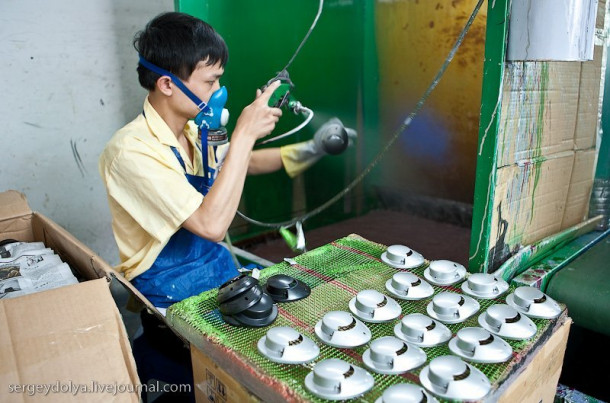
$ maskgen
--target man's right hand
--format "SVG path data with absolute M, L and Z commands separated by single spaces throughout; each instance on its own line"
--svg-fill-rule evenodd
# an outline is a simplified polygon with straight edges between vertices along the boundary
M 279 86 L 282 83 L 278 80 L 270 84 L 263 92 L 258 88 L 256 98 L 251 104 L 244 108 L 237 121 L 232 137 L 239 136 L 246 136 L 254 142 L 255 141 L 270 134 L 273 130 L 280 117 L 282 116 L 282 110 L 278 108 L 269 107 L 268 104 L 270 98 L 273 93 Z

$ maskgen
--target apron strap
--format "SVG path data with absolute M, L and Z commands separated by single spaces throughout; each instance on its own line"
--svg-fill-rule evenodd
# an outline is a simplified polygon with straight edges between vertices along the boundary
M 186 174 L 186 166 L 184 161 L 182 157 L 176 147 L 172 146 L 170 146 L 170 147 Z M 204 158 L 202 158 L 202 160 L 204 171 L 204 176 L 207 180 L 208 174 L 209 168 L 207 165 L 207 153 Z M 197 147 L 202 154 L 202 157 L 204 156 L 201 148 Z
M 172 146 L 170 146 L 171 149 L 175 155 L 186 174 L 186 166 L 183 159 L 180 154 L 176 147 Z

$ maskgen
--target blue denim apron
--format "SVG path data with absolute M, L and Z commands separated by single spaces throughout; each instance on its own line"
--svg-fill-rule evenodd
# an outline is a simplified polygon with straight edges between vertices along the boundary
M 228 250 L 219 244 L 202 238 L 192 233 L 184 228 L 180 228 L 170 239 L 149 270 L 131 280 L 132 284 L 157 307 L 165 308 L 181 300 L 218 286 L 239 274 Z M 204 177 L 187 174 L 184 161 L 175 147 L 170 147 L 185 171 L 186 178 L 191 185 L 205 197 L 214 181 L 214 171 L 210 175 L 207 158 L 207 153 L 202 153 L 204 172 Z M 203 147 L 207 152 L 207 140 L 202 137 Z

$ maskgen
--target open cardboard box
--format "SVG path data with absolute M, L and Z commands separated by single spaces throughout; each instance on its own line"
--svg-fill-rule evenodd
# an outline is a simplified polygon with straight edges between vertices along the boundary
M 158 313 L 146 299 L 127 281 L 98 256 L 64 229 L 42 214 L 31 211 L 24 195 L 15 191 L 0 192 L 0 239 L 15 239 L 21 241 L 40 241 L 53 250 L 70 266 L 81 283 L 10 299 L 0 300 L 0 386 L 2 395 L 13 401 L 26 401 L 43 399 L 47 401 L 139 401 L 139 379 L 126 330 L 109 288 L 110 281 L 115 278 L 123 284 L 153 312 Z

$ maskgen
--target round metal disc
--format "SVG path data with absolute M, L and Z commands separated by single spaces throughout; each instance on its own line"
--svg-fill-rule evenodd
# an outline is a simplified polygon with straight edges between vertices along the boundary
M 371 332 L 362 322 L 347 312 L 341 311 L 332 311 L 325 314 L 321 320 L 315 325 L 315 333 L 322 342 L 331 346 L 341 348 L 354 348 L 365 344 L 371 340 Z
M 290 364 L 300 364 L 309 362 L 315 359 L 319 354 L 319 347 L 308 337 L 289 327 L 275 327 L 268 330 L 266 334 L 258 341 L 257 346 L 260 353 L 272 362 Z
M 414 268 L 422 265 L 425 261 L 422 255 L 403 245 L 392 245 L 387 248 L 387 250 L 381 254 L 381 260 L 392 267 L 397 268 L 403 268 L 405 269 Z
M 562 310 L 559 304 L 553 299 L 536 288 L 524 286 L 518 288 L 511 294 L 507 296 L 506 300 L 507 304 L 524 314 L 531 317 L 545 319 L 553 319 L 557 317 L 561 314 Z
M 374 372 L 382 374 L 400 374 L 418 367 L 426 362 L 426 353 L 420 348 L 414 345 L 409 345 L 401 339 L 391 336 L 385 336 L 375 340 L 370 344 L 370 348 L 365 351 L 362 356 L 363 362 L 367 368 Z
M 419 373 L 420 381 L 425 388 L 432 393 L 443 398 L 459 400 L 477 400 L 481 399 L 487 395 L 491 389 L 491 384 L 485 375 L 480 371 L 474 367 L 466 363 L 456 356 L 442 356 L 434 359 Z
M 509 286 L 506 281 L 491 274 L 485 273 L 474 273 L 469 276 L 467 280 L 461 284 L 462 290 L 467 294 L 480 299 L 493 299 L 498 297 L 503 294 L 508 290 Z
M 349 309 L 354 315 L 365 322 L 378 323 L 387 322 L 397 318 L 401 314 L 402 310 L 400 306 L 394 299 L 390 298 L 375 290 L 365 290 L 361 291 L 349 301 Z
M 480 308 L 479 303 L 471 297 L 450 292 L 441 292 L 433 297 L 433 299 L 427 306 L 427 312 L 429 316 L 442 322 L 450 324 L 460 323 L 476 313 Z
M 430 297 L 434 291 L 430 284 L 416 276 L 415 274 L 407 272 L 400 272 L 393 275 L 391 279 L 387 280 L 386 284 L 386 289 L 396 298 L 404 300 L 421 300 Z
M 503 304 L 497 304 L 491 306 L 483 313 L 478 317 L 478 321 L 481 326 L 490 332 L 506 339 L 517 340 L 524 340 L 533 337 L 537 331 L 536 325 L 526 316 L 520 313 L 509 305 Z
M 447 260 L 437 260 L 435 261 L 431 261 L 428 267 L 424 271 L 424 277 L 432 284 L 444 286 L 454 284 L 464 279 L 466 274 L 466 269 L 462 264 Z
M 449 348 L 451 352 L 469 361 L 481 363 L 497 363 L 504 362 L 510 359 L 513 351 L 511 346 L 498 336 L 495 336 L 485 329 L 477 327 L 469 327 L 459 330 L 455 337 L 449 341 Z
M 305 378 L 305 386 L 308 391 L 319 398 L 331 400 L 341 400 L 350 399 L 363 394 L 371 389 L 374 384 L 374 378 L 365 370 L 340 359 L 332 358 L 318 362 L 312 371 Z
M 420 313 L 415 313 L 404 316 L 399 323 L 395 324 L 394 331 L 395 335 L 402 340 L 415 345 L 423 347 L 429 347 L 441 344 L 449 340 L 453 333 L 442 323 Z

